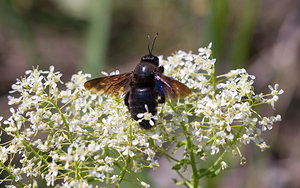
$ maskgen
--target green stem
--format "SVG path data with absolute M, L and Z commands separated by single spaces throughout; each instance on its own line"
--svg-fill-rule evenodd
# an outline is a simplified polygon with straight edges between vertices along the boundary
M 172 105 L 172 104 L 170 100 L 166 99 L 167 102 L 171 108 L 176 114 L 177 112 L 176 108 Z
M 59 113 L 66 127 L 70 140 L 71 144 L 73 141 L 73 136 L 71 132 L 70 131 L 69 125 L 64 116 L 61 110 L 55 102 L 50 99 L 47 100 L 56 108 L 56 109 Z
M 37 153 L 31 146 L 24 141 L 22 141 L 22 144 L 25 145 L 26 149 L 27 148 L 38 158 L 45 164 L 48 166 L 49 166 L 49 164 L 47 160 L 42 156 Z M 58 170 L 58 174 L 62 175 L 61 174 L 63 173 L 59 171 Z
M 187 146 L 190 151 L 190 157 L 191 163 L 193 174 L 193 187 L 196 188 L 198 187 L 199 180 L 198 173 L 197 169 L 196 164 L 194 153 L 192 146 L 192 142 L 190 137 L 187 132 L 187 129 L 183 122 L 182 121 L 181 126 L 182 128 L 187 141 Z
M 10 172 L 7 166 L 6 167 L 2 161 L 0 161 L 0 165 L 4 168 L 5 171 L 9 173 L 9 174 L 13 179 L 14 181 L 16 177 Z M 21 181 L 17 181 L 18 184 L 23 187 L 26 185 L 21 182 Z
M 126 159 L 124 167 L 123 167 L 121 172 L 119 181 L 117 182 L 116 187 L 120 187 L 120 184 L 124 178 L 126 172 L 129 164 L 130 162 L 130 158 L 129 154 L 128 154 Z
M 176 159 L 170 155 L 164 150 L 158 148 L 154 148 L 156 149 L 164 155 L 169 159 L 173 159 L 171 160 L 178 162 L 180 161 Z
M 220 157 L 219 155 L 219 157 L 214 163 L 211 167 L 210 167 L 203 173 L 199 176 L 199 179 L 210 174 L 211 172 L 211 170 L 215 169 L 217 165 L 221 162 L 225 153 L 224 151 Z
M 187 186 L 185 187 L 189 187 L 192 188 L 193 186 L 190 181 L 191 180 L 186 179 L 179 171 L 180 170 L 176 170 L 177 174 L 180 176 L 183 181 L 183 184 Z
M 26 148 L 28 148 L 36 157 L 41 159 L 45 164 L 49 165 L 49 164 L 45 158 L 40 155 L 28 144 L 24 141 L 22 141 L 22 144 L 26 146 Z
M 213 65 L 213 68 L 211 73 L 212 85 L 213 83 L 214 96 L 215 98 L 216 92 L 216 84 L 215 71 L 215 65 Z
M 120 184 L 124 178 L 126 172 L 130 162 L 131 158 L 128 152 L 127 156 L 124 167 L 123 167 L 121 172 L 119 181 L 117 182 L 116 187 L 120 187 Z M 131 148 L 132 145 L 132 125 L 129 125 L 129 144 Z
M 79 167 L 79 163 L 77 160 L 74 165 L 75 169 L 75 179 L 78 180 L 80 179 L 79 169 L 78 165 Z
M 234 146 L 233 145 L 236 141 L 238 137 L 239 139 L 239 136 L 242 130 L 243 126 L 241 126 L 238 131 L 236 135 L 233 139 L 230 145 L 230 146 Z
M 190 157 L 191 163 L 193 174 L 193 187 L 196 188 L 198 187 L 199 180 L 198 175 L 194 153 L 192 146 L 192 142 L 190 137 L 187 132 L 187 129 L 183 122 L 180 123 L 187 141 L 187 146 L 190 151 Z M 176 113 L 177 113 L 177 111 L 176 109 L 168 99 L 167 102 L 170 106 L 172 110 Z

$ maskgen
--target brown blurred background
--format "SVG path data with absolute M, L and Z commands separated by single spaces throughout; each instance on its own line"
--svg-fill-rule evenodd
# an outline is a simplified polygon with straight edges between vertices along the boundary
M 262 114 L 269 115 L 278 113 L 282 115 L 282 122 L 274 126 L 273 130 L 264 133 L 264 138 L 272 148 L 264 152 L 260 152 L 259 148 L 252 145 L 246 148 L 244 152 L 247 158 L 246 166 L 240 166 L 238 158 L 231 160 L 230 168 L 214 179 L 204 179 L 202 183 L 203 187 L 239 188 L 249 187 L 276 188 L 300 187 L 300 89 L 299 85 L 300 71 L 299 58 L 300 46 L 300 1 L 296 0 L 186 0 L 130 0 L 43 0 L 0 0 L 0 114 L 6 119 L 9 115 L 9 107 L 7 103 L 7 96 L 11 86 L 19 76 L 24 75 L 24 71 L 38 65 L 42 69 L 48 69 L 49 65 L 54 65 L 56 70 L 63 72 L 63 81 L 68 81 L 72 74 L 80 70 L 91 73 L 94 77 L 101 75 L 101 71 L 109 72 L 117 69 L 123 72 L 131 70 L 139 60 L 141 56 L 147 54 L 147 33 L 152 37 L 158 31 L 159 36 L 154 50 L 154 54 L 167 56 L 177 50 L 192 51 L 196 53 L 198 48 L 207 46 L 209 42 L 213 42 L 213 57 L 217 58 L 217 73 L 224 73 L 232 69 L 245 67 L 249 73 L 256 76 L 255 84 L 256 92 L 268 92 L 267 84 L 278 83 L 285 92 L 277 103 L 275 112 L 269 107 L 260 109 Z M 162 167 L 156 170 L 150 176 L 156 187 L 173 187 L 170 170 L 162 163 Z

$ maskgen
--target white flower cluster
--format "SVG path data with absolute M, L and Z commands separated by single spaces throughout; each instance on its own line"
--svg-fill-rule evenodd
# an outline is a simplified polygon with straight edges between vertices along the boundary
M 33 183 L 32 179 L 40 177 L 46 181 L 47 186 L 80 187 L 88 187 L 92 185 L 107 186 L 112 185 L 119 186 L 127 174 L 135 174 L 145 167 L 154 168 L 160 166 L 155 155 L 159 152 L 172 160 L 175 165 L 173 169 L 182 171 L 185 165 L 192 165 L 194 171 L 200 159 L 204 159 L 212 155 L 220 155 L 225 152 L 231 152 L 235 155 L 240 154 L 239 149 L 243 144 L 256 143 L 262 150 L 267 147 L 261 136 L 262 131 L 270 129 L 275 122 L 280 121 L 280 116 L 262 117 L 253 109 L 254 106 L 267 103 L 273 106 L 283 91 L 278 89 L 278 84 L 271 88 L 271 93 L 266 95 L 260 94 L 255 94 L 252 87 L 254 76 L 248 75 L 244 69 L 235 70 L 223 75 L 215 76 L 214 67 L 215 60 L 210 58 L 211 45 L 207 48 L 200 48 L 198 55 L 181 51 L 163 61 L 161 56 L 161 63 L 165 68 L 165 74 L 185 83 L 194 92 L 189 97 L 175 101 L 168 101 L 158 107 L 158 117 L 155 117 L 157 123 L 149 130 L 142 129 L 137 121 L 132 119 L 124 102 L 124 96 L 108 97 L 104 95 L 96 95 L 85 90 L 83 84 L 90 75 L 80 72 L 72 76 L 71 81 L 65 84 L 65 90 L 60 90 L 57 84 L 63 84 L 60 79 L 61 73 L 55 72 L 52 65 L 49 71 L 42 71 L 35 68 L 26 72 L 26 76 L 18 80 L 12 87 L 13 96 L 9 96 L 9 104 L 13 106 L 10 111 L 12 115 L 2 123 L 1 129 L 11 136 L 12 140 L 0 146 L 0 169 L 9 172 L 9 176 L 2 181 L 12 181 L 22 186 L 32 187 Z M 177 159 L 166 152 L 170 145 L 175 145 L 174 154 L 180 146 L 185 148 L 182 159 Z M 228 166 L 225 161 L 219 160 L 214 167 L 223 169 Z M 142 187 L 150 187 L 146 182 L 135 179 Z M 15 165 L 13 159 L 19 155 L 21 165 Z M 139 114 L 150 120 L 149 114 Z

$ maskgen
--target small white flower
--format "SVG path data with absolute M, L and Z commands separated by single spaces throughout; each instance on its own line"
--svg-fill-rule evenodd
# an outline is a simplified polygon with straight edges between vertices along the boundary
M 281 88 L 278 92 L 279 84 L 276 83 L 274 86 L 274 88 L 270 85 L 268 85 L 268 86 L 271 91 L 272 98 L 267 100 L 267 103 L 270 103 L 273 109 L 275 109 L 275 105 L 274 103 L 278 101 L 279 97 L 278 96 L 284 93 L 284 92 Z
M 245 144 L 249 144 L 250 142 L 250 138 L 247 134 L 243 134 L 242 139 L 243 137 L 243 143 Z
M 210 56 L 212 52 L 211 50 L 212 44 L 213 43 L 209 43 L 209 46 L 206 48 L 200 48 L 198 49 L 199 55 L 205 57 L 203 58 L 208 59 Z
M 275 120 L 276 121 L 280 122 L 281 120 L 281 115 L 276 115 Z M 1 120 L 0 119 L 0 121 L 1 121 Z
M 262 142 L 262 143 L 258 145 L 261 149 L 261 151 L 263 151 L 268 148 L 270 147 L 264 142 Z
M 145 106 L 146 112 L 142 113 L 138 113 L 137 116 L 139 118 L 138 122 L 141 122 L 143 120 L 149 120 L 150 125 L 152 126 L 156 125 L 155 124 L 153 120 L 157 120 L 158 118 L 158 116 L 156 115 L 152 115 L 152 113 L 149 113 L 149 109 L 147 104 L 145 104 Z
M 100 73 L 104 75 L 104 76 L 108 76 L 109 74 L 103 71 Z
M 3 163 L 5 163 L 8 158 L 8 150 L 4 147 L 0 146 L 0 161 Z
M 122 155 L 126 156 L 129 155 L 131 157 L 135 156 L 133 155 L 135 154 L 131 151 L 129 146 L 125 147 L 122 148 L 123 152 Z
M 227 164 L 224 160 L 223 162 L 222 160 L 221 165 L 222 170 L 223 170 L 229 166 Z
M 211 148 L 211 153 L 209 154 L 214 155 L 218 153 L 219 153 L 219 148 L 217 146 L 213 145 Z
M 146 188 L 150 188 L 150 185 L 142 181 L 141 184 L 142 186 Z

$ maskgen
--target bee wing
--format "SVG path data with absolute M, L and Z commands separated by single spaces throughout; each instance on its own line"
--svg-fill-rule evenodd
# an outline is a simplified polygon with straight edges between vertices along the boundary
M 164 97 L 172 99 L 176 99 L 185 97 L 191 94 L 192 93 L 190 89 L 184 84 L 170 77 L 164 76 L 163 74 L 157 73 L 155 76 L 155 86 L 157 91 Z
M 84 83 L 84 86 L 86 90 L 100 94 L 104 93 L 110 96 L 119 95 L 122 93 L 126 93 L 130 88 L 130 83 L 133 76 L 133 73 L 131 72 L 129 73 L 125 73 L 116 75 L 108 76 L 101 77 L 90 80 Z

